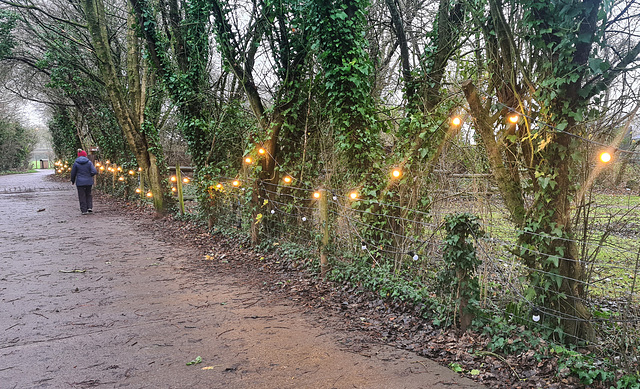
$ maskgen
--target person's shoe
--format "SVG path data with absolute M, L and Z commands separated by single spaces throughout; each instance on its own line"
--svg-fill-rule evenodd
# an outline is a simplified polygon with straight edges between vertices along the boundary
M 89 213 L 93 213 L 93 210 L 92 209 L 88 209 L 87 212 Z
M 89 213 L 87 212 L 82 212 L 82 215 L 86 215 Z

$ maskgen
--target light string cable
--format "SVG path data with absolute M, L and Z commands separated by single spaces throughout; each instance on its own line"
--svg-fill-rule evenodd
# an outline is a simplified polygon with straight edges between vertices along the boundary
M 499 101 L 495 101 L 496 104 L 506 109 L 513 114 L 527 118 L 532 123 L 537 123 L 551 129 L 555 132 L 564 134 L 581 140 L 588 143 L 593 144 L 606 149 L 612 149 L 616 152 L 624 153 L 628 155 L 636 156 L 640 156 L 640 152 L 632 150 L 626 150 L 622 149 L 617 146 L 608 145 L 591 139 L 586 138 L 580 135 L 572 133 L 545 122 L 530 115 L 524 113 Z M 628 130 L 629 126 L 635 115 L 640 108 L 640 103 L 629 114 L 629 119 L 624 129 Z M 483 95 L 492 101 L 495 97 L 484 91 L 478 89 Z

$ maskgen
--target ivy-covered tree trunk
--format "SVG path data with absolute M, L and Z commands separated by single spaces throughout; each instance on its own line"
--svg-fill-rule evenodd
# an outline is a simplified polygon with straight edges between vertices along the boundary
M 474 20 L 483 32 L 488 57 L 486 91 L 483 97 L 470 79 L 462 85 L 476 129 L 480 134 L 494 178 L 513 221 L 520 232 L 519 238 L 520 256 L 529 269 L 530 287 L 528 297 L 532 303 L 545 308 L 548 319 L 558 321 L 569 341 L 593 341 L 595 332 L 589 322 L 591 315 L 585 303 L 585 274 L 572 229 L 572 203 L 579 185 L 578 162 L 582 157 L 579 146 L 588 128 L 584 123 L 593 112 L 588 109 L 617 76 L 628 70 L 629 65 L 638 59 L 640 43 L 619 54 L 617 64 L 612 64 L 596 47 L 607 44 L 604 32 L 608 26 L 608 11 L 601 0 L 572 0 L 565 6 L 542 0 L 520 0 L 509 3 L 510 12 L 521 16 L 510 20 L 504 16 L 505 5 L 499 0 L 488 0 L 488 15 L 483 7 L 474 10 Z M 531 192 L 533 203 L 526 206 L 524 187 Z M 507 118 L 516 113 L 520 115 L 509 125 Z
M 366 14 L 369 0 L 349 0 L 345 1 L 331 0 L 329 1 L 312 1 L 311 21 L 321 50 L 320 61 L 324 71 L 324 84 L 326 96 L 328 100 L 327 114 L 332 124 L 337 154 L 343 156 L 341 164 L 345 167 L 346 172 L 352 174 L 355 181 L 372 169 L 373 162 L 380 153 L 379 133 L 381 129 L 376 122 L 374 101 L 371 92 L 373 68 L 365 50 L 366 42 L 364 32 L 366 24 Z
M 159 212 L 165 212 L 165 190 L 163 184 L 163 180 L 158 164 L 159 160 L 158 155 L 162 155 L 159 146 L 148 137 L 150 128 L 143 131 L 145 98 L 143 85 L 140 73 L 139 51 L 133 29 L 129 29 L 128 42 L 130 46 L 127 57 L 128 62 L 127 67 L 130 88 L 128 92 L 120 83 L 117 70 L 111 53 L 109 37 L 107 30 L 104 3 L 100 0 L 84 0 L 83 5 L 85 12 L 92 45 L 95 51 L 101 75 L 117 120 L 123 131 L 129 146 L 136 158 L 138 164 L 143 170 L 150 184 L 153 195 L 154 208 Z

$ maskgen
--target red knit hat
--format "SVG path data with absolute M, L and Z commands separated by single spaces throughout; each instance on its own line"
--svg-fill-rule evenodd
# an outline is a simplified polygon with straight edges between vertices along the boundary
M 87 153 L 83 150 L 79 150 L 81 151 L 78 151 L 78 157 L 85 156 L 83 157 L 87 157 Z

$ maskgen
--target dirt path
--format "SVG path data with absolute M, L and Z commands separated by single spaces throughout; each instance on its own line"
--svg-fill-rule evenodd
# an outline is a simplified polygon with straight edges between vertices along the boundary
M 404 351 L 376 344 L 358 353 L 341 343 L 350 334 L 337 332 L 316 319 L 322 312 L 309 313 L 292 301 L 265 299 L 259 290 L 245 286 L 230 274 L 220 273 L 213 277 L 196 270 L 190 264 L 201 256 L 193 249 L 163 242 L 128 218 L 123 218 L 119 210 L 96 201 L 94 215 L 81 216 L 73 186 L 44 180 L 47 170 L 35 174 L 0 176 L 0 388 L 273 388 L 482 388 L 476 384 L 431 361 Z M 203 362 L 190 366 L 185 364 L 199 356 Z

